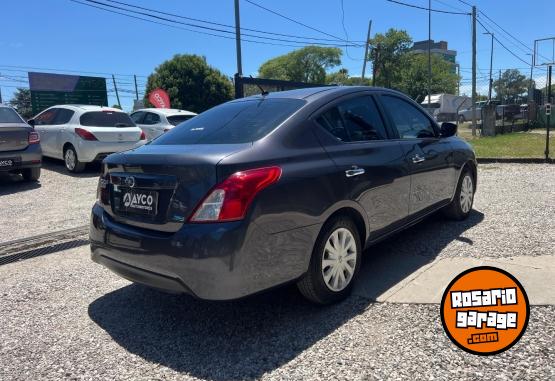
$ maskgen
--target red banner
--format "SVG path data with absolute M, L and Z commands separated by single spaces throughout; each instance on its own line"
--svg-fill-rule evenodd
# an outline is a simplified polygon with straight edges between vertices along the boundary
M 157 108 L 170 108 L 170 101 L 169 96 L 165 90 L 158 88 L 157 88 L 150 93 L 148 98 L 150 103 L 154 105 Z

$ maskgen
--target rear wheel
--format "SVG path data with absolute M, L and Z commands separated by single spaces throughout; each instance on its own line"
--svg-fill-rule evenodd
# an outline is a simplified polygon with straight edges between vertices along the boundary
M 456 220 L 463 220 L 468 217 L 472 209 L 475 189 L 474 184 L 474 180 L 471 171 L 467 169 L 464 169 L 459 180 L 455 196 L 452 201 L 444 210 L 444 214 L 449 218 Z
M 22 170 L 22 175 L 25 181 L 36 181 L 40 178 L 41 172 L 41 168 L 29 168 Z
M 64 159 L 65 165 L 67 170 L 74 173 L 81 172 L 83 171 L 85 167 L 85 163 L 79 162 L 77 154 L 73 146 L 70 145 L 65 149 L 64 154 Z
M 339 301 L 345 298 L 350 294 L 360 266 L 361 258 L 361 245 L 358 231 L 353 221 L 346 217 L 341 216 L 328 221 L 324 226 L 318 238 L 313 251 L 308 272 L 297 284 L 300 291 L 310 301 L 321 304 L 327 304 Z

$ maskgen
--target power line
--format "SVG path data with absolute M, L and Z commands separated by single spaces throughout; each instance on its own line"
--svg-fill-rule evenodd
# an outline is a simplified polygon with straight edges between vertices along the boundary
M 150 8 L 143 7 L 136 5 L 114 0 L 104 0 L 109 2 L 127 6 L 127 7 L 139 9 L 157 13 L 182 19 L 194 21 L 233 29 L 235 27 L 232 25 L 226 24 L 195 18 L 185 16 L 173 13 L 165 12 Z M 306 36 L 302 36 L 272 32 L 256 29 L 241 27 L 241 30 L 244 30 L 259 33 L 278 36 L 295 38 L 299 39 L 337 42 L 341 40 L 339 40 Z
M 109 9 L 116 9 L 152 18 L 166 22 L 182 25 L 189 27 L 197 28 L 214 32 L 234 35 L 233 31 L 207 26 L 178 21 L 168 18 L 145 12 L 129 9 L 95 0 L 83 0 L 89 3 L 100 5 Z M 280 38 L 261 36 L 248 33 L 242 33 L 244 36 L 266 40 L 299 44 L 316 44 L 315 42 L 309 41 L 300 41 Z M 318 42 L 317 45 L 330 46 L 343 46 L 336 43 L 330 43 Z
M 429 9 L 429 8 L 403 2 L 395 0 L 386 0 L 386 1 L 397 4 L 409 7 L 428 11 L 429 10 L 433 12 L 440 13 L 449 14 L 462 15 L 466 15 L 470 16 L 471 14 L 472 13 L 462 12 L 456 12 L 443 10 L 433 9 Z
M 344 0 L 340 0 L 341 18 L 342 27 L 345 34 L 346 39 L 349 40 L 349 36 L 345 25 L 344 18 L 345 20 L 344 4 Z M 358 59 L 353 57 L 349 54 L 348 47 L 349 46 L 345 45 L 345 52 L 349 59 L 357 61 L 363 61 L 362 59 Z
M 529 66 L 531 65 L 531 64 L 527 62 L 520 57 L 511 50 L 504 45 L 495 35 L 492 35 L 494 40 L 498 42 L 503 48 L 516 58 L 525 64 Z M 491 33 L 480 20 L 478 17 L 476 20 L 482 27 L 486 32 Z

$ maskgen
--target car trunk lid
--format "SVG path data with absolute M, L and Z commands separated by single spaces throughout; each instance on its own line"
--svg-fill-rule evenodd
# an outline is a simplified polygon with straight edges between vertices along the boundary
M 20 151 L 26 149 L 28 145 L 29 133 L 32 129 L 28 125 L 24 124 L 0 123 L 0 152 Z
M 187 221 L 194 209 L 212 187 L 218 184 L 217 165 L 223 158 L 252 146 L 248 144 L 186 145 L 147 145 L 131 151 L 110 155 L 105 161 L 102 177 L 106 187 L 103 200 L 104 208 L 114 219 L 121 223 L 159 231 L 175 232 Z

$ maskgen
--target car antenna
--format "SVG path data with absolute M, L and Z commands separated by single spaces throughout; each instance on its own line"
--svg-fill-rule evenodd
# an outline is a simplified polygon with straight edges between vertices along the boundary
M 270 93 L 266 91 L 257 83 L 256 82 L 256 86 L 260 89 L 262 97 L 263 96 L 265 96 L 269 94 Z M 255 79 L 251 76 L 253 75 L 249 75 L 250 78 L 253 79 Z

